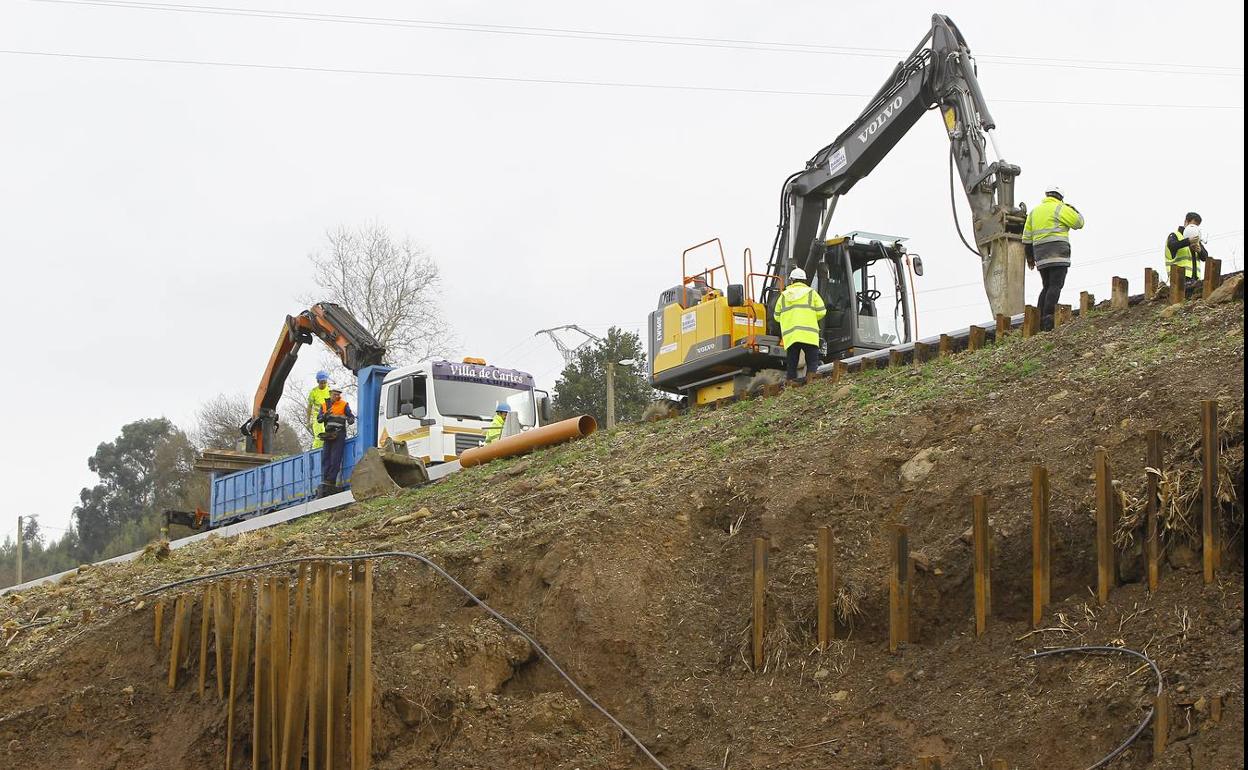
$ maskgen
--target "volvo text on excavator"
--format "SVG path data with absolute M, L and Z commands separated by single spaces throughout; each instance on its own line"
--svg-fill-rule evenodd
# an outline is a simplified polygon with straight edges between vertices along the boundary
M 827 236 L 838 199 L 869 174 L 928 109 L 939 108 L 950 142 L 951 206 L 955 171 L 971 207 L 973 242 L 958 232 L 967 248 L 980 257 L 985 289 L 993 314 L 1015 315 L 1023 310 L 1024 258 L 1021 237 L 1026 211 L 1014 203 L 1014 182 L 1021 169 L 1003 160 L 993 132 L 996 126 L 980 88 L 973 59 L 964 37 L 947 16 L 935 15 L 928 33 L 892 74 L 864 111 L 837 137 L 808 160 L 805 167 L 786 178 L 781 190 L 780 219 L 766 270 L 755 274 L 747 253 L 742 284 L 729 284 L 721 246 L 718 263 L 695 273 L 687 267 L 692 248 L 682 258 L 682 283 L 664 291 L 648 322 L 648 344 L 653 386 L 704 403 L 742 392 L 756 371 L 783 367 L 783 347 L 772 311 L 792 267 L 802 267 L 829 308 L 820 333 L 825 361 L 910 341 L 914 310 L 904 276 L 908 266 L 921 276 L 922 261 L 909 255 L 901 237 L 856 232 Z

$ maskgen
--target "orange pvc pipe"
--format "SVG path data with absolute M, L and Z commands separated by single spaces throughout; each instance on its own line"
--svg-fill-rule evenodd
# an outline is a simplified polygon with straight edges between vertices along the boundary
M 460 466 L 465 468 L 483 464 L 490 461 L 509 457 L 590 435 L 597 430 L 597 422 L 592 416 L 582 415 L 500 439 L 484 446 L 465 450 L 459 457 Z

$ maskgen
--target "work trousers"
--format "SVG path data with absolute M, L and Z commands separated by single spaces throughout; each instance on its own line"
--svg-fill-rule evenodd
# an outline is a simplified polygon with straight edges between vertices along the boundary
M 1042 329 L 1052 329 L 1054 315 L 1067 274 L 1068 266 L 1062 266 L 1040 267 L 1039 271 L 1042 279 L 1042 288 L 1039 296 L 1038 307 Z
M 818 369 L 821 363 L 821 351 L 818 345 L 803 343 L 792 343 L 786 348 L 787 370 L 787 380 L 794 380 L 798 379 L 799 359 L 803 352 L 805 353 L 806 371 L 808 375 L 813 375 Z
M 338 477 L 341 471 L 346 439 L 344 433 L 339 433 L 339 437 L 333 439 L 323 437 L 322 472 L 322 486 L 338 486 Z

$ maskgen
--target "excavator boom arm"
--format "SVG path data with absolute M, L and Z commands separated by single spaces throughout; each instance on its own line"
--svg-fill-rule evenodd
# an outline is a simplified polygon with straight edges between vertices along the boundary
M 1021 214 L 1014 204 L 1014 179 L 1022 170 L 999 159 L 989 163 L 987 149 L 995 124 L 979 85 L 970 51 L 963 36 L 947 16 L 935 15 L 929 31 L 907 59 L 899 64 L 865 109 L 835 140 L 815 154 L 801 171 L 787 178 L 783 189 L 781 219 L 768 271 L 773 276 L 787 275 L 791 267 L 801 267 L 812 275 L 824 253 L 823 245 L 837 199 L 870 173 L 929 109 L 940 107 L 951 144 L 951 164 L 955 166 L 970 204 L 976 245 L 987 246 L 1021 228 Z M 1006 302 L 999 287 L 989 281 L 990 254 L 980 254 L 985 261 L 985 286 L 995 311 Z M 781 286 L 772 278 L 761 297 L 770 307 Z

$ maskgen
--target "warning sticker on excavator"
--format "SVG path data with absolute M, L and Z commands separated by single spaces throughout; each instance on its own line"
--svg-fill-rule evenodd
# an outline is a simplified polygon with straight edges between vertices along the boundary
M 660 347 L 659 351 L 660 355 L 663 355 L 675 352 L 678 346 L 677 343 L 670 343 Z
M 686 333 L 694 331 L 696 327 L 696 312 L 692 311 L 681 314 L 681 333 Z
M 828 159 L 828 174 L 833 176 L 848 166 L 845 148 L 842 147 Z
M 765 323 L 763 319 L 753 318 L 743 315 L 738 315 L 734 314 L 734 323 L 747 326 L 765 327 Z

